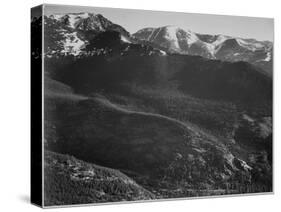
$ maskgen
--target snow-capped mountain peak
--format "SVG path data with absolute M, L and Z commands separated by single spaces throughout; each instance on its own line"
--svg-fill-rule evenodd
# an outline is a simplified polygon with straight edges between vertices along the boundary
M 45 51 L 45 55 L 48 57 L 58 57 L 62 55 L 84 56 L 105 55 L 126 55 L 130 54 L 141 55 L 161 55 L 165 56 L 166 52 L 160 48 L 155 47 L 145 44 L 141 44 L 135 41 L 129 33 L 122 26 L 115 24 L 101 15 L 92 13 L 69 13 L 67 14 L 57 14 L 45 16 L 44 20 L 45 32 L 47 35 L 45 41 L 46 46 Z
M 200 40 L 199 39 L 196 34 L 189 30 L 183 30 L 182 28 L 172 25 L 168 25 L 163 27 L 155 28 L 146 28 L 139 31 L 133 35 L 136 38 L 141 40 L 145 40 L 150 42 L 158 44 L 172 51 L 179 52 L 188 53 L 188 48 L 194 43 L 198 42 Z
M 263 62 L 270 62 L 272 53 L 272 43 L 268 41 L 260 41 L 253 39 L 247 39 L 219 34 L 215 35 L 202 34 L 196 33 L 188 29 L 183 29 L 179 27 L 175 26 L 164 26 L 157 28 L 145 28 L 140 30 L 133 34 L 134 37 L 140 40 L 145 40 L 156 44 L 167 49 L 171 52 L 180 54 L 199 55 L 211 59 L 216 59 L 232 61 L 247 61 L 252 63 Z
M 272 42 L 266 41 L 258 41 L 254 39 L 247 39 L 219 34 L 217 35 L 202 34 L 196 33 L 189 29 L 184 29 L 178 26 L 170 25 L 154 28 L 150 27 L 141 29 L 132 35 L 121 26 L 114 23 L 99 14 L 89 13 L 70 13 L 66 14 L 56 14 L 45 16 L 44 21 L 45 31 L 50 35 L 49 46 L 47 49 L 47 55 L 59 54 L 72 55 L 77 56 L 86 51 L 87 47 L 96 36 L 104 32 L 113 31 L 119 33 L 119 40 L 122 45 L 130 45 L 139 44 L 142 46 L 148 46 L 157 49 L 158 54 L 165 55 L 171 53 L 198 55 L 210 59 L 216 59 L 230 61 L 245 61 L 256 64 L 264 69 L 271 69 L 273 49 Z M 110 40 L 110 37 L 106 39 Z
M 108 20 L 101 15 L 100 14 L 88 13 L 69 13 L 67 14 L 56 14 L 48 16 L 48 18 L 55 20 L 60 23 L 62 23 L 69 27 L 73 29 L 77 28 L 83 30 L 103 30 L 110 25 L 114 24 Z
M 53 20 L 60 21 L 64 21 L 64 23 L 67 23 L 71 28 L 75 28 L 75 26 L 77 22 L 78 21 L 82 19 L 84 19 L 88 18 L 90 14 L 88 13 L 79 13 L 75 14 L 72 13 L 68 14 L 56 14 L 48 16 L 48 18 L 55 19 Z

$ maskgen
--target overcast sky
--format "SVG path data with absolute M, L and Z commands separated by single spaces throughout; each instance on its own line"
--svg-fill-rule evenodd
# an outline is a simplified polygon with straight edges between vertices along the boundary
M 44 13 L 46 15 L 62 13 L 66 13 L 89 12 L 102 14 L 105 17 L 111 21 L 122 26 L 131 33 L 134 33 L 140 29 L 147 27 L 157 27 L 169 25 L 173 25 L 178 26 L 183 29 L 189 29 L 198 33 L 217 34 L 221 34 L 246 38 L 254 38 L 258 40 L 266 40 L 273 41 L 273 19 L 267 18 L 263 18 L 235 16 L 209 15 L 189 13 L 167 12 L 140 10 L 117 9 L 96 7 L 65 6 L 59 5 L 46 5 Z

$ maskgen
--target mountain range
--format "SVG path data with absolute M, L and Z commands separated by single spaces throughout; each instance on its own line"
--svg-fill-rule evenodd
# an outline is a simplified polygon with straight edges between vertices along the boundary
M 272 66 L 272 58 L 273 50 L 272 43 L 268 41 L 258 41 L 254 39 L 245 39 L 231 36 L 221 35 L 212 35 L 195 33 L 190 30 L 186 30 L 173 26 L 163 26 L 165 27 L 153 28 L 144 28 L 133 34 L 133 36 L 141 40 L 145 40 L 159 45 L 166 48 L 170 51 L 182 54 L 199 55 L 211 59 L 216 59 L 228 61 L 244 61 L 249 62 L 265 70 L 266 73 L 271 74 Z
M 68 14 L 58 14 L 45 17 L 45 23 L 46 30 L 52 37 L 47 44 L 46 55 L 63 54 L 67 54 L 76 55 L 89 53 L 89 47 L 96 35 L 102 32 L 114 31 L 119 33 L 120 40 L 128 46 L 132 46 L 140 44 L 144 44 L 147 46 L 151 46 L 156 50 L 152 50 L 150 54 L 176 54 L 198 55 L 210 59 L 215 59 L 234 62 L 239 61 L 246 61 L 258 67 L 267 74 L 272 75 L 272 69 L 273 47 L 272 42 L 268 41 L 260 41 L 253 39 L 246 39 L 224 35 L 213 35 L 196 33 L 186 28 L 186 30 L 176 26 L 166 26 L 155 28 L 144 28 L 131 35 L 128 31 L 121 26 L 114 23 L 99 14 L 87 13 L 72 13 Z M 103 54 L 108 53 L 106 50 L 96 49 L 90 54 Z M 127 48 L 125 47 L 123 51 Z
M 253 62 L 264 61 L 269 62 L 272 58 L 272 43 L 268 41 L 258 41 L 254 39 L 246 39 L 223 35 L 212 35 L 195 33 L 190 30 L 185 30 L 175 26 L 163 26 L 165 27 L 153 28 L 145 28 L 140 30 L 133 34 L 133 36 L 141 40 L 146 40 L 157 44 L 177 53 L 195 55 L 199 55 L 211 59 L 216 59 L 232 61 L 242 61 Z

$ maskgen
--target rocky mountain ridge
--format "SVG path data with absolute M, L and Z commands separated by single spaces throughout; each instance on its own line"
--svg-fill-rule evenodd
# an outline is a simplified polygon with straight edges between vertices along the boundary
M 163 26 L 165 27 L 153 28 L 145 28 L 140 30 L 133 34 L 133 37 L 141 40 L 145 40 L 159 45 L 168 49 L 169 51 L 182 54 L 197 55 L 212 59 L 216 59 L 233 62 L 238 61 L 246 61 L 261 67 L 265 68 L 268 73 L 270 73 L 270 69 L 272 62 L 273 46 L 271 41 L 260 41 L 253 39 L 245 39 L 231 36 L 221 35 L 198 34 L 190 30 L 185 30 L 176 26 Z

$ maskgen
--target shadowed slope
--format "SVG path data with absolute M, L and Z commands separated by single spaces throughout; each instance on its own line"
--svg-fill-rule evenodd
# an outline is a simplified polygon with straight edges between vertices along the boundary
M 79 102 L 73 106 L 63 107 L 65 111 L 60 111 L 59 106 L 57 109 L 57 115 L 62 122 L 56 125 L 58 139 L 56 142 L 48 141 L 48 148 L 58 152 L 74 155 L 80 159 L 91 162 L 114 168 L 131 171 L 146 176 L 150 179 L 162 179 L 158 182 L 165 181 L 173 184 L 183 180 L 194 185 L 201 183 L 214 184 L 231 178 L 238 170 L 248 176 L 248 169 L 242 166 L 239 168 L 234 165 L 235 160 L 238 164 L 243 162 L 239 159 L 234 157 L 224 145 L 212 136 L 197 130 L 183 122 L 161 115 L 142 112 L 129 111 L 119 107 L 100 97 L 93 98 Z M 205 175 L 201 174 L 204 171 Z
M 154 198 L 154 195 L 140 186 L 131 179 L 119 171 L 87 163 L 70 156 L 51 152 L 49 151 L 45 151 L 45 202 L 45 206 L 49 206 L 62 204 L 66 205 L 105 202 L 141 200 L 145 200 Z

